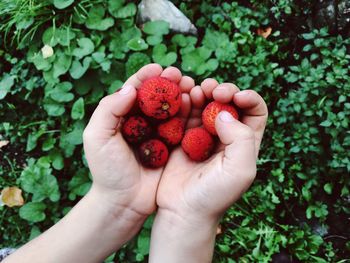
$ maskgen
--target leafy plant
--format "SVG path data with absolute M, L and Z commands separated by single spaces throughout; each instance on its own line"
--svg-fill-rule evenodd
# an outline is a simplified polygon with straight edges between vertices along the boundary
M 153 62 L 166 66 L 175 65 L 199 83 L 206 77 L 212 77 L 221 82 L 233 82 L 242 89 L 252 88 L 260 93 L 269 105 L 270 116 L 260 155 L 258 176 L 252 187 L 225 215 L 221 223 L 222 233 L 218 235 L 214 258 L 214 262 L 271 262 L 280 256 L 304 262 L 344 262 L 350 250 L 350 234 L 348 226 L 350 191 L 350 160 L 348 154 L 350 147 L 349 122 L 350 108 L 349 39 L 330 35 L 327 29 L 310 30 L 306 27 L 295 28 L 287 23 L 310 16 L 310 2 L 282 0 L 274 1 L 174 1 L 196 25 L 199 30 L 198 36 L 178 34 L 169 30 L 169 25 L 163 21 L 148 22 L 141 26 L 136 23 L 137 1 L 111 0 L 92 0 L 14 1 L 4 0 L 0 4 L 0 140 L 9 140 L 8 144 L 0 149 L 0 188 L 16 186 L 22 189 L 25 203 L 21 208 L 0 206 L 0 242 L 5 246 L 18 246 L 33 238 L 63 217 L 90 188 L 91 179 L 82 148 L 82 132 L 97 103 L 102 97 L 119 89 L 125 80 L 144 65 Z M 115 254 L 111 255 L 106 262 L 147 262 L 152 216 L 137 237 Z M 264 28 L 271 28 L 270 36 L 258 34 Z

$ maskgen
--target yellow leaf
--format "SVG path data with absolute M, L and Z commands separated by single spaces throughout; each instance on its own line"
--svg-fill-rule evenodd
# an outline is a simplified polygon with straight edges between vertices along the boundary
M 0 141 L 0 149 L 4 146 L 5 146 L 10 142 L 6 140 L 2 140 L 4 141 Z
M 17 206 L 21 206 L 24 204 L 24 200 L 22 196 L 22 190 L 17 187 L 13 186 L 15 187 L 7 187 L 2 190 L 1 195 L 1 201 L 6 205 L 10 207 Z
M 257 34 L 265 38 L 266 38 L 272 33 L 272 29 L 273 28 L 269 27 L 264 29 L 261 28 L 257 29 Z

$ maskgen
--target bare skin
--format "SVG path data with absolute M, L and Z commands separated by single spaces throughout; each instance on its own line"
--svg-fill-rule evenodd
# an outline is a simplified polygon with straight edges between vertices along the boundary
M 152 230 L 150 262 L 211 262 L 215 239 L 217 225 L 221 216 L 248 188 L 254 180 L 256 173 L 256 160 L 267 119 L 267 108 L 263 99 L 253 90 L 241 91 L 234 85 L 229 83 L 219 84 L 214 79 L 207 79 L 199 86 L 194 87 L 191 91 L 190 95 L 193 107 L 188 122 L 189 127 L 201 126 L 201 114 L 206 101 L 213 99 L 222 103 L 233 102 L 241 111 L 241 122 L 237 121 L 227 112 L 221 112 L 216 120 L 216 127 L 220 141 L 217 151 L 209 160 L 199 163 L 191 161 L 180 148 L 172 154 L 162 176 L 157 195 L 158 212 Z
M 218 85 L 214 80 L 208 79 L 199 86 L 195 86 L 193 79 L 182 75 L 178 69 L 171 67 L 163 70 L 158 64 L 149 64 L 141 69 L 126 81 L 121 91 L 108 96 L 101 100 L 84 132 L 84 148 L 89 167 L 93 177 L 93 185 L 88 194 L 59 222 L 37 238 L 22 247 L 3 262 L 102 262 L 105 257 L 117 250 L 138 232 L 146 218 L 159 206 L 152 234 L 150 262 L 169 262 L 169 256 L 175 263 L 189 256 L 195 262 L 210 262 L 215 238 L 213 234 L 220 216 L 249 186 L 254 178 L 256 158 L 267 117 L 266 105 L 258 94 L 252 91 L 239 92 L 232 84 Z M 155 76 L 161 76 L 178 83 L 183 93 L 182 98 L 183 103 L 179 115 L 187 123 L 188 127 L 200 126 L 200 115 L 206 100 L 211 98 L 223 102 L 230 98 L 243 112 L 242 123 L 232 120 L 225 113 L 220 115 L 225 121 L 216 120 L 216 127 L 221 130 L 219 136 L 222 143 L 213 157 L 204 163 L 195 163 L 189 160 L 179 147 L 173 152 L 166 167 L 157 169 L 148 169 L 141 166 L 134 154 L 121 135 L 120 128 L 122 117 L 128 113 L 136 101 L 136 91 L 143 80 Z M 197 241 L 198 246 L 193 246 L 185 240 L 186 235 L 192 235 L 192 241 Z M 179 236 L 179 242 L 168 242 L 170 236 Z M 204 227 L 201 235 L 196 235 L 199 224 Z M 200 251 L 209 251 L 204 257 Z M 183 252 L 175 255 L 175 250 Z

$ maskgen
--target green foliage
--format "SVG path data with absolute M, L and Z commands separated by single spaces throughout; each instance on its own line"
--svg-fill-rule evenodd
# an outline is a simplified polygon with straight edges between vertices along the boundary
M 200 32 L 197 37 L 170 32 L 168 23 L 161 21 L 149 22 L 142 26 L 136 24 L 137 1 L 111 0 L 91 0 L 15 1 L 5 0 L 0 3 L 0 74 L 0 140 L 6 139 L 11 142 L 0 151 L 0 188 L 16 185 L 23 189 L 26 203 L 21 209 L 0 207 L 0 242 L 5 246 L 17 246 L 36 236 L 65 215 L 91 187 L 91 180 L 82 149 L 82 133 L 92 112 L 101 98 L 119 89 L 125 80 L 144 65 L 153 62 L 166 66 L 174 65 L 200 82 L 209 76 L 223 82 L 233 82 L 242 89 L 253 88 L 265 98 L 269 106 L 270 116 L 260 155 L 258 176 L 250 190 L 227 212 L 222 221 L 223 234 L 218 235 L 214 258 L 214 262 L 270 262 L 272 258 L 281 253 L 303 262 L 333 262 L 345 259 L 350 250 L 349 231 L 346 221 L 350 214 L 350 182 L 349 135 L 350 98 L 349 39 L 329 35 L 326 29 L 287 33 L 283 24 L 291 17 L 300 18 L 308 12 L 310 5 L 300 0 L 300 6 L 289 0 L 267 1 L 186 1 L 174 1 L 196 24 Z M 112 262 L 114 257 L 121 262 L 147 262 L 152 216 L 137 237 L 115 255 L 111 255 L 105 262 Z M 257 28 L 272 26 L 272 34 L 267 38 L 257 35 Z M 45 44 L 53 48 L 53 54 L 46 58 L 41 50 Z

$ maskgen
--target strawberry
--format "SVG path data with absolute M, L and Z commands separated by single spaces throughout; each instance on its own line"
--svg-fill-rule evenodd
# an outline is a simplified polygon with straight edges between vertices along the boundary
M 238 113 L 234 106 L 233 106 L 229 104 L 224 104 L 214 101 L 210 103 L 206 106 L 206 107 L 202 113 L 202 121 L 205 128 L 208 131 L 213 135 L 217 135 L 217 132 L 215 128 L 215 120 L 218 114 L 222 111 L 226 111 L 230 113 L 235 119 L 238 119 L 239 117 Z
M 155 168 L 161 167 L 165 165 L 168 159 L 169 154 L 167 148 L 165 144 L 159 140 L 155 139 L 153 139 L 145 142 L 140 146 L 139 151 L 139 155 L 141 163 L 146 167 Z
M 171 119 L 170 120 L 163 123 L 158 126 L 158 133 L 159 137 L 163 140 L 169 145 L 176 145 L 180 143 L 183 137 L 184 133 L 184 122 L 180 119 L 181 118 L 175 117 Z
M 175 83 L 165 78 L 161 77 L 153 77 L 143 82 L 140 86 L 137 93 L 137 100 L 140 108 L 143 113 L 148 116 L 160 120 L 164 120 L 169 118 L 175 115 L 179 111 L 181 104 L 181 90 L 179 86 Z
M 205 129 L 201 127 L 196 127 L 198 128 L 194 128 L 187 130 L 185 134 L 181 144 L 182 148 L 184 151 L 192 160 L 197 161 L 203 161 L 209 158 L 211 154 L 214 147 L 214 141 L 212 137 L 209 132 Z

